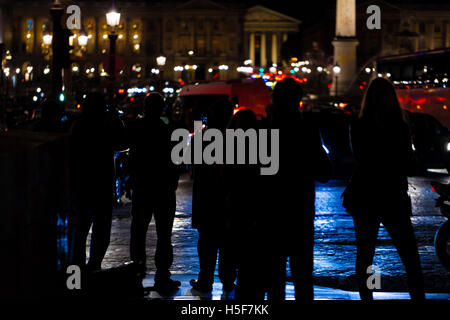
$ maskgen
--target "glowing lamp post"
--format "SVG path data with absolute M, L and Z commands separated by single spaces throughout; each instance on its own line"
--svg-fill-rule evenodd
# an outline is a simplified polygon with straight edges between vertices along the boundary
M 158 89 L 160 93 L 162 90 L 162 85 L 164 77 L 163 76 L 163 67 L 165 66 L 167 59 L 163 54 L 161 54 L 157 57 L 156 58 L 156 62 L 160 70 L 159 74 Z
M 117 12 L 113 9 L 113 10 L 107 13 L 106 16 L 107 23 L 111 28 L 112 26 L 112 33 L 116 32 L 115 31 L 115 27 L 117 27 L 120 23 L 120 18 L 121 14 Z
M 165 65 L 167 58 L 163 55 L 161 55 L 156 58 L 157 65 L 161 67 Z
M 50 8 L 50 12 L 52 19 L 53 30 L 51 36 L 50 33 L 45 34 L 43 39 L 44 43 L 48 43 L 51 44 L 53 53 L 52 58 L 51 75 L 52 73 L 52 95 L 55 99 L 62 91 L 63 84 L 62 71 L 62 60 L 64 48 L 64 32 L 61 24 L 61 20 L 64 12 L 64 8 L 59 1 L 55 0 L 52 7 Z
M 87 45 L 88 41 L 88 37 L 85 31 L 81 31 L 78 37 L 78 42 L 79 46 L 83 47 Z
M 333 71 L 335 75 L 335 96 L 338 96 L 338 76 L 341 71 L 341 67 L 336 63 L 333 68 Z
M 43 36 L 43 41 L 44 45 L 49 46 L 53 43 L 52 42 L 53 36 L 48 32 L 46 32 Z
M 120 14 L 113 9 L 113 10 L 107 13 L 106 16 L 107 23 L 111 28 L 111 32 L 108 36 L 110 43 L 109 67 L 109 71 L 110 73 L 109 78 L 108 95 L 111 103 L 113 101 L 115 82 L 115 78 L 116 72 L 115 68 L 116 56 L 116 41 L 118 36 L 115 32 L 115 28 L 120 24 Z

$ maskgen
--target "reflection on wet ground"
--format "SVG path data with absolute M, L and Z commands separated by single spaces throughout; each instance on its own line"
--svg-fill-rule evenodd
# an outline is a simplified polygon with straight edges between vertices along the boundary
M 345 187 L 345 181 L 336 180 L 325 184 L 317 185 L 315 231 L 315 248 L 314 269 L 315 283 L 320 286 L 337 288 L 347 290 L 356 290 L 355 280 L 353 275 L 356 250 L 352 218 L 342 208 L 340 196 Z M 439 262 L 434 252 L 433 240 L 436 230 L 445 219 L 434 205 L 435 194 L 431 190 L 429 182 L 434 179 L 443 182 L 450 181 L 449 176 L 439 175 L 434 176 L 410 178 L 410 193 L 413 205 L 413 214 L 412 221 L 414 225 L 424 272 L 427 292 L 450 292 L 449 274 Z M 177 192 L 177 210 L 173 233 L 174 258 L 173 273 L 175 277 L 195 278 L 199 270 L 196 246 L 198 236 L 196 230 L 191 228 L 191 203 L 192 184 L 188 177 L 183 177 Z M 386 230 L 382 226 L 379 233 L 379 239 L 374 263 L 381 269 L 383 291 L 406 291 L 404 268 Z M 115 211 L 111 240 L 111 244 L 103 264 L 104 268 L 114 266 L 129 260 L 129 229 L 131 221 L 129 214 L 129 205 Z M 147 251 L 148 257 L 154 257 L 156 238 L 154 222 L 152 222 L 147 237 L 148 242 Z M 154 273 L 155 269 L 153 259 L 149 258 L 147 267 L 150 273 Z

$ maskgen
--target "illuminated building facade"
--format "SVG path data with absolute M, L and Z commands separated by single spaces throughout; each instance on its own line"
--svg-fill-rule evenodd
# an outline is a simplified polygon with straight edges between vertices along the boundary
M 287 40 L 288 34 L 298 32 L 300 21 L 261 6 L 248 8 L 238 4 L 226 4 L 205 0 L 194 0 L 182 3 L 176 2 L 147 3 L 143 1 L 116 1 L 117 11 L 121 12 L 121 20 L 117 30 L 117 52 L 120 57 L 118 62 L 122 84 L 133 84 L 150 79 L 176 80 L 181 78 L 185 81 L 206 80 L 213 78 L 228 79 L 238 77 L 236 69 L 249 59 L 258 67 L 266 67 L 282 63 L 280 53 L 283 42 Z M 51 55 L 51 44 L 46 44 L 44 39 L 52 30 L 49 8 L 51 4 L 49 1 L 18 1 L 10 2 L 0 0 L 0 6 L 3 17 L 2 22 L 5 47 L 11 54 L 12 58 L 8 63 L 21 81 L 50 77 Z M 81 30 L 72 30 L 73 35 L 69 42 L 73 46 L 71 72 L 66 72 L 65 78 L 69 77 L 101 82 L 107 75 L 104 68 L 109 52 L 108 28 L 105 15 L 111 8 L 111 1 L 61 1 L 64 6 L 75 4 L 81 8 Z M 88 37 L 87 45 L 80 45 L 78 39 L 82 31 Z M 166 58 L 164 65 L 157 65 L 156 58 L 161 55 Z M 65 26 L 66 14 L 62 22 Z

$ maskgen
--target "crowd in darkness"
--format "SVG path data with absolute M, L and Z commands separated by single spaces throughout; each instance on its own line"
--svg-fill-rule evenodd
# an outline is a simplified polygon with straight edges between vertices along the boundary
M 289 77 L 275 85 L 271 105 L 267 106 L 267 118 L 258 120 L 252 110 L 244 109 L 233 115 L 231 104 L 226 102 L 213 106 L 221 112 L 211 113 L 207 127 L 219 130 L 261 128 L 279 130 L 279 170 L 275 175 L 261 176 L 259 164 L 233 165 L 193 165 L 192 226 L 198 230 L 198 254 L 200 269 L 197 279 L 192 279 L 190 283 L 195 291 L 208 292 L 212 290 L 217 258 L 219 275 L 224 291 L 235 291 L 235 299 L 265 299 L 280 301 L 285 299 L 286 265 L 289 260 L 297 300 L 312 301 L 314 297 L 313 282 L 313 262 L 315 195 L 315 181 L 325 182 L 332 178 L 331 164 L 323 148 L 319 131 L 303 117 L 298 107 L 303 95 L 302 86 Z M 178 184 L 179 169 L 171 160 L 171 132 L 176 128 L 172 123 L 166 124 L 161 118 L 165 101 L 159 93 L 152 93 L 144 100 L 144 115 L 125 127 L 119 119 L 106 111 L 104 97 L 99 93 L 90 93 L 83 104 L 82 117 L 73 124 L 71 131 L 71 176 L 72 208 L 69 221 L 70 233 L 70 264 L 78 265 L 89 271 L 99 270 L 108 247 L 111 229 L 114 167 L 114 150 L 130 148 L 129 166 L 132 192 L 132 216 L 130 248 L 130 258 L 137 267 L 140 275 L 144 278 L 146 269 L 146 234 L 150 222 L 154 217 L 157 231 L 155 290 L 168 294 L 180 286 L 180 282 L 171 279 L 170 269 L 173 261 L 171 238 L 176 206 L 175 192 Z M 366 286 L 367 268 L 372 265 L 379 225 L 381 221 L 392 238 L 406 269 L 411 297 L 415 300 L 425 299 L 419 255 L 410 219 L 411 205 L 407 192 L 408 163 L 412 163 L 411 137 L 392 84 L 387 79 L 377 78 L 368 86 L 359 117 L 351 126 L 351 139 L 356 165 L 352 178 L 343 195 L 343 205 L 353 217 L 357 242 L 356 272 L 362 300 L 372 300 L 372 293 Z M 48 116 L 38 129 L 53 131 L 57 117 Z M 86 265 L 86 239 L 92 225 L 89 261 Z M 45 108 L 51 111 L 53 103 L 49 102 Z

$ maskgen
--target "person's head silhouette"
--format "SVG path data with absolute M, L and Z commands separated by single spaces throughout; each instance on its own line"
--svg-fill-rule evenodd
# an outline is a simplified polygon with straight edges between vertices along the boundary
M 85 118 L 93 120 L 98 120 L 104 117 L 106 111 L 106 107 L 104 95 L 98 92 L 92 92 L 87 94 L 86 98 L 82 105 L 82 113 Z
M 360 118 L 374 123 L 383 124 L 401 121 L 404 121 L 403 115 L 394 86 L 388 79 L 380 77 L 373 80 L 369 85 L 364 97 L 360 113 Z
M 300 102 L 303 96 L 303 90 L 301 86 L 298 82 L 291 78 L 288 77 L 283 80 L 277 83 L 274 89 L 273 94 L 273 103 L 274 107 L 278 113 L 292 113 L 298 111 Z
M 243 109 L 239 111 L 232 117 L 232 118 L 228 126 L 229 129 L 243 129 L 244 131 L 248 129 L 255 128 L 256 130 L 257 124 L 257 119 L 255 114 L 252 110 L 248 109 Z
M 163 112 L 165 105 L 164 99 L 161 94 L 154 92 L 147 96 L 144 101 L 144 115 L 146 118 L 153 119 L 159 119 L 161 116 Z

